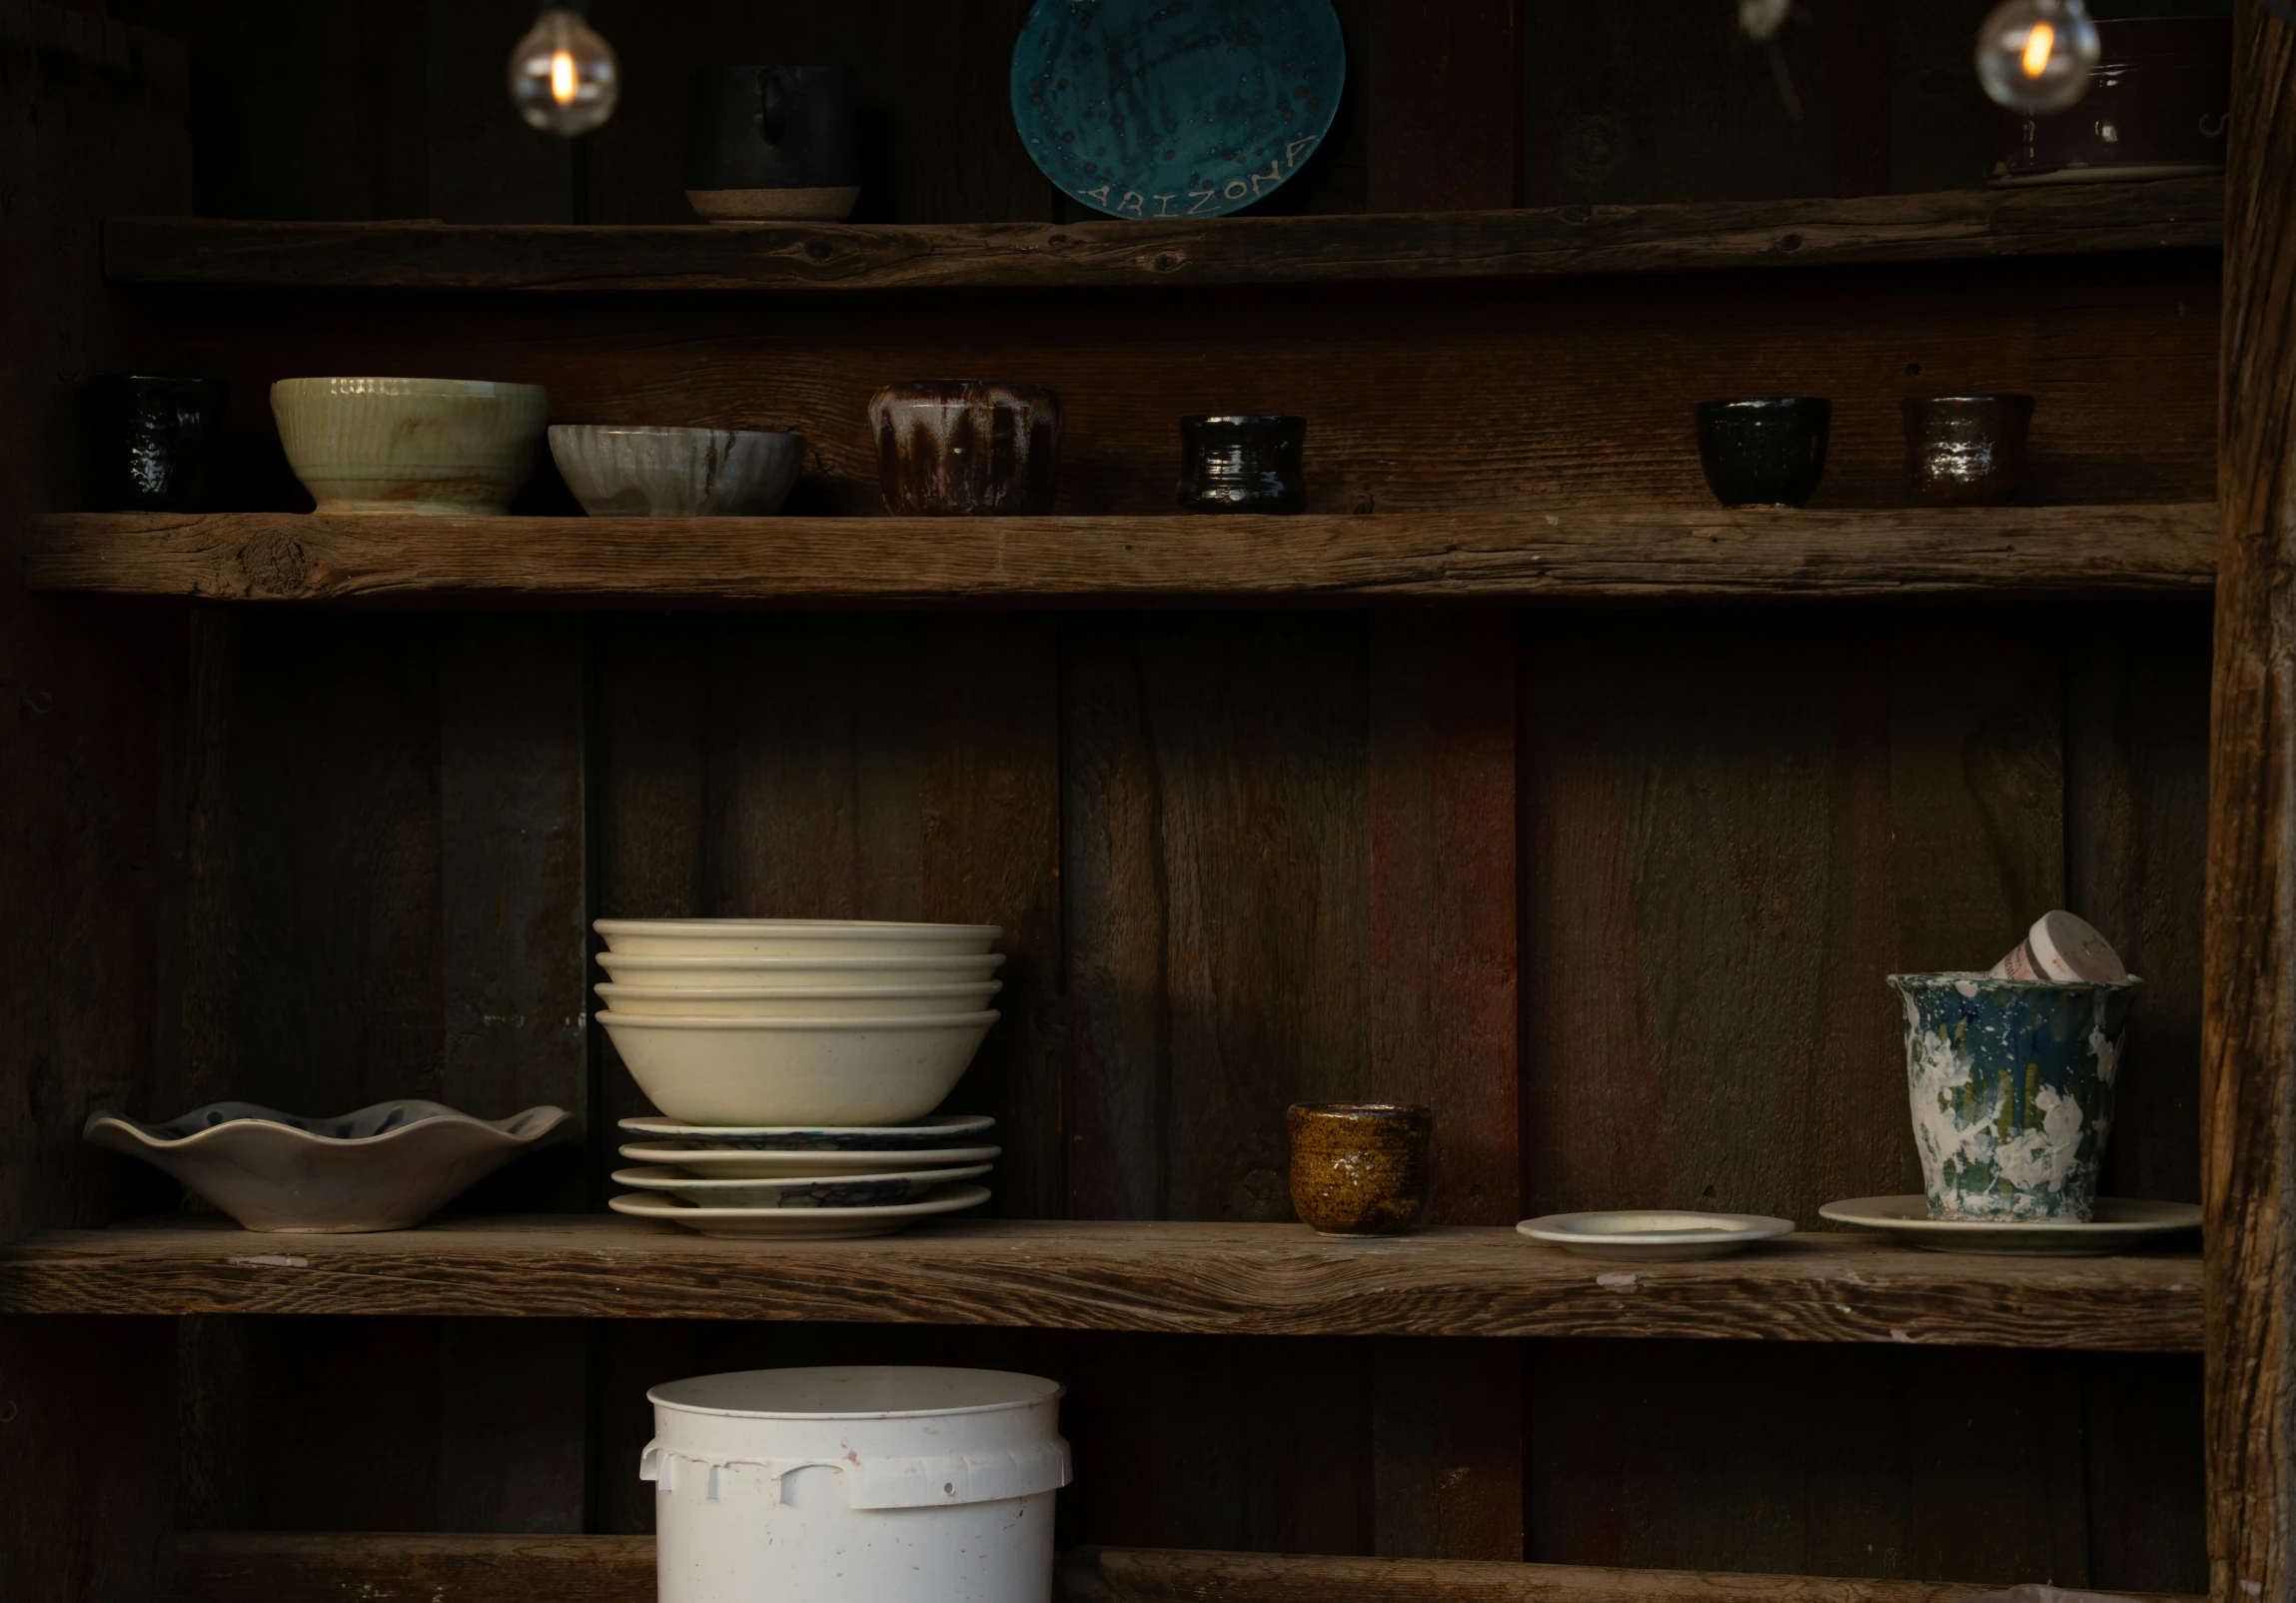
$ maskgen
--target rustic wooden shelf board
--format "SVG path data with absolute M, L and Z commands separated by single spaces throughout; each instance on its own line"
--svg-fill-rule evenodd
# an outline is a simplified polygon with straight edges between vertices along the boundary
M 463 596 L 493 600 L 1006 602 L 1095 598 L 1460 599 L 1898 597 L 1938 594 L 2207 594 L 2212 584 L 2216 512 L 2211 505 L 1829 511 L 1574 511 L 1228 519 L 1186 517 L 957 519 L 582 519 L 64 514 L 31 519 L 21 547 L 25 582 L 35 589 L 264 602 L 348 601 Z
M 1375 1242 L 1319 1238 L 1300 1225 L 988 1220 L 942 1224 L 872 1241 L 780 1244 L 719 1240 L 616 1217 L 536 1215 L 458 1220 L 410 1232 L 339 1236 L 258 1235 L 211 1221 L 165 1220 L 37 1236 L 0 1252 L 0 1313 L 170 1314 L 204 1312 L 837 1320 L 1181 1332 L 1708 1338 L 2188 1351 L 2200 1348 L 2199 1259 L 2191 1254 L 2082 1259 L 1951 1256 L 1898 1247 L 1858 1234 L 1806 1234 L 1740 1257 L 1684 1264 L 1609 1265 L 1530 1242 L 1506 1228 L 1452 1228 Z
M 1383 1603 L 1946 1603 L 1986 1589 L 1982 1584 L 1588 1567 L 1494 1561 L 1336 1557 L 1132 1548 L 1080 1548 L 1059 1556 L 1056 1595 L 1064 1603 L 1325 1603 L 1338 1596 Z M 164 1603 L 339 1603 L 343 1598 L 421 1600 L 425 1603 L 525 1603 L 542 1596 L 568 1603 L 650 1603 L 656 1594 L 655 1541 L 648 1536 L 224 1532 L 174 1534 L 162 1542 L 155 1595 Z M 2188 1602 L 2175 1594 L 2123 1593 L 2130 1596 Z
M 105 227 L 105 270 L 114 281 L 255 288 L 574 291 L 842 290 L 1298 283 L 1824 266 L 2220 247 L 2224 206 L 2222 179 L 2192 178 L 2145 183 L 1834 199 L 1581 207 L 1488 212 L 960 225 L 601 226 L 256 222 L 188 218 L 112 218 Z

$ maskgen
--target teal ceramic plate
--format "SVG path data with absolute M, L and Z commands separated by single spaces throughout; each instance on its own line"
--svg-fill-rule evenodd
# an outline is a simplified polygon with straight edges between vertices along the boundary
M 1223 216 L 1263 198 L 1293 176 L 1328 134 L 1345 81 L 1345 44 L 1331 0 L 1036 0 L 1014 48 L 1009 92 L 1017 128 L 1035 164 L 1064 192 L 1102 212 L 1130 219 Z
M 2203 1214 L 2198 1204 L 2099 1197 L 2092 1221 L 2038 1220 L 1990 1221 L 1930 1219 L 1925 1197 L 1915 1194 L 1850 1199 L 1826 1204 L 1818 1212 L 1827 1220 L 1887 1234 L 1908 1244 L 1939 1251 L 2023 1255 L 2092 1256 L 2115 1254 L 2148 1246 L 2200 1226 Z
M 1793 1232 L 1793 1221 L 1775 1217 L 1714 1213 L 1674 1209 L 1632 1209 L 1555 1214 L 1518 1222 L 1518 1233 L 1590 1257 L 1627 1261 L 1683 1261 L 1719 1257 L 1737 1252 L 1754 1243 Z

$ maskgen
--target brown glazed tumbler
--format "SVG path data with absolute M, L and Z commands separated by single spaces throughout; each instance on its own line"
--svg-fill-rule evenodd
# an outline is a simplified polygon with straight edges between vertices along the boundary
M 888 385 L 870 401 L 869 418 L 877 450 L 881 486 L 888 513 L 895 516 L 1041 515 L 1051 512 L 1057 487 L 1062 417 L 1061 398 L 1051 390 L 1016 384 L 964 381 L 923 381 Z
M 1291 1158 L 1290 1192 L 1298 1216 L 1319 1233 L 1338 1236 L 1371 1236 L 1403 1233 L 1418 1226 L 1427 1196 L 1432 1115 L 1429 1107 L 1371 1103 L 1293 1104 L 1287 1113 Z
M 1916 505 L 2005 505 L 2023 488 L 2027 473 L 2027 441 L 2035 400 L 2027 394 L 1906 398 L 1902 404 L 1907 449 L 1906 476 L 1908 495 Z

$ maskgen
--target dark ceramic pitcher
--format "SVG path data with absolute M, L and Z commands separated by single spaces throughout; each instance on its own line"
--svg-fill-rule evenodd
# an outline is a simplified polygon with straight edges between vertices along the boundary
M 212 507 L 214 475 L 229 385 L 220 379 L 111 374 L 94 376 L 89 385 L 95 500 L 100 511 L 204 511 Z

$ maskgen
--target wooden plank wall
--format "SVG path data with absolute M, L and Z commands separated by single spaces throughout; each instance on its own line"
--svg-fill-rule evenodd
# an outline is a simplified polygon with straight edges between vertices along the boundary
M 475 1205 L 594 1207 L 635 1088 L 586 1028 L 582 921 L 600 911 L 992 918 L 1008 926 L 1004 1019 L 959 1098 L 1005 1118 L 997 1208 L 1079 1216 L 1284 1218 L 1281 1106 L 1298 1096 L 1414 1095 L 1439 1106 L 1439 1216 L 1473 1223 L 1640 1197 L 1812 1216 L 1827 1197 L 1909 1184 L 1885 968 L 1989 961 L 2033 912 L 2060 899 L 2093 911 L 2151 977 L 2112 1181 L 2140 1195 L 2192 1196 L 2206 619 L 2174 609 L 1982 610 L 543 618 L 193 615 L 180 686 L 151 669 L 151 718 L 186 732 L 179 774 L 101 784 L 182 831 L 182 939 L 110 937 L 159 1044 L 105 1047 L 155 1113 L 234 1093 L 332 1112 L 385 1094 L 436 1094 L 493 1113 L 551 1100 L 583 1113 L 589 1141 L 506 1171 Z M 1061 1376 L 1081 1476 L 1062 1509 L 1062 1541 L 2200 1588 L 2197 1368 L 2184 1360 L 1578 1343 L 1274 1342 L 985 1331 L 195 1319 L 177 1329 L 177 1522 L 197 1528 L 644 1531 L 645 1385 L 706 1369 L 807 1361 L 974 1361 Z M 2047 500 L 2205 500 L 2213 491 L 2215 264 L 2088 262 L 2073 301 L 2048 263 L 1799 277 L 1151 296 L 925 296 L 852 304 L 152 297 L 149 351 L 235 379 L 239 502 L 295 506 L 259 396 L 274 377 L 385 366 L 546 382 L 558 417 L 796 427 L 812 446 L 800 506 L 873 509 L 861 402 L 888 377 L 1015 367 L 1069 396 L 1068 511 L 1152 511 L 1169 500 L 1175 414 L 1214 405 L 1306 411 L 1320 509 L 1705 503 L 1687 412 L 1705 394 L 1814 391 L 1839 402 L 1826 505 L 1894 505 L 1899 395 L 1946 388 L 2031 388 Z M 201 209 L 212 215 L 675 222 L 682 69 L 698 59 L 854 59 L 876 130 L 864 220 L 1053 219 L 1063 206 L 1008 137 L 1000 66 L 1022 4 L 596 7 L 630 74 L 621 116 L 578 151 L 524 132 L 501 110 L 498 65 L 526 7 L 113 0 L 190 42 Z M 1419 7 L 1342 3 L 1357 70 L 1332 139 L 1278 208 L 1311 211 L 1913 190 L 1965 182 L 1984 145 L 1964 52 L 1975 8 L 1915 0 L 1794 26 L 1783 45 L 1805 120 L 1785 117 L 1766 56 L 1673 7 Z M 78 1157 L 72 1109 L 41 1137 L 38 1172 L 98 1177 L 78 1215 L 124 1207 L 134 1171 Z M 255 1406 L 261 1396 L 338 1394 L 351 1376 L 384 1407 L 353 1454 L 317 1414 Z M 1963 1401 L 2013 1396 L 2014 1443 L 1990 1441 Z M 2000 1493 L 1973 1515 L 1955 1490 L 1978 1459 Z M 153 633 L 109 661 L 172 663 L 178 637 Z
M 46 1223 L 86 1223 L 167 1203 L 172 1187 L 82 1159 L 77 1132 L 88 1110 L 160 1094 L 177 1024 L 166 1004 L 180 981 L 184 757 L 178 741 L 184 628 L 180 609 L 111 609 L 24 593 L 11 563 L 0 565 L 0 884 L 9 905 L 0 952 L 0 1239 Z M 113 368 L 138 346 L 131 311 L 102 290 L 98 225 L 106 211 L 183 208 L 191 186 L 184 53 L 142 31 L 20 0 L 0 0 L 0 549 L 12 549 L 23 514 L 78 505 L 73 375 Z M 0 1543 L 12 1594 L 132 1603 L 150 1595 L 152 1545 L 172 1517 L 170 1328 L 165 1320 L 0 1319 Z

